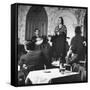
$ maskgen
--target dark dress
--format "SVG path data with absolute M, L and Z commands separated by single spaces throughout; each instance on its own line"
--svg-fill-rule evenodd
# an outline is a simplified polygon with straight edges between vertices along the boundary
M 60 27 L 58 26 L 54 29 L 58 29 L 58 30 L 60 33 L 60 35 L 57 35 L 53 36 L 51 41 L 53 42 L 52 49 L 53 47 L 53 57 L 56 58 L 60 58 L 61 56 L 61 63 L 64 63 L 65 61 L 66 45 L 65 43 L 66 41 L 66 33 L 67 31 L 65 25 L 63 25 L 62 28 L 58 28 Z

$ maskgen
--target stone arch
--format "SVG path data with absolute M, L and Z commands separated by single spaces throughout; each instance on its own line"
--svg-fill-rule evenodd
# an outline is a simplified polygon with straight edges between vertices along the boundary
M 45 10 L 42 6 L 32 6 L 28 12 L 26 18 L 26 27 L 25 36 L 25 40 L 29 40 L 33 37 L 31 36 L 34 36 L 34 32 L 35 28 L 38 28 L 40 31 L 40 36 L 45 35 L 47 35 L 47 30 L 48 22 L 48 18 L 47 14 Z

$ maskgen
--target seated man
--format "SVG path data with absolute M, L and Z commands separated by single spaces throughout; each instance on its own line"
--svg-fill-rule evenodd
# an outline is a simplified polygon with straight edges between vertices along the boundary
M 41 35 L 40 37 L 40 30 L 37 28 L 35 28 L 34 35 L 31 39 L 31 41 L 33 44 L 35 50 L 40 50 L 43 42 L 43 39 Z
M 79 26 L 78 25 L 75 29 L 75 36 L 72 38 L 71 43 L 71 52 L 69 53 L 72 53 L 73 57 L 72 55 L 72 60 L 68 63 L 72 64 L 75 63 L 79 63 L 80 60 L 84 60 L 85 58 L 84 46 L 83 41 L 84 43 L 84 38 L 85 37 L 81 36 L 81 27 Z
M 34 50 L 34 48 L 32 46 L 33 43 L 31 42 L 29 46 L 30 48 L 30 52 L 27 52 L 27 54 L 21 56 L 20 59 L 19 66 L 20 64 L 20 69 L 25 72 L 26 75 L 25 76 L 31 71 L 35 70 L 39 70 L 44 69 L 44 65 L 46 65 L 46 68 L 50 68 L 51 66 L 51 65 L 48 61 L 47 56 L 46 58 L 45 52 L 44 54 L 42 50 Z
M 83 36 L 81 36 L 81 27 L 79 26 L 78 25 L 75 29 L 75 35 L 72 39 L 71 41 L 70 52 L 68 56 L 68 59 L 69 57 L 71 58 L 67 60 L 69 61 L 68 62 L 71 66 L 72 64 L 72 71 L 76 72 L 80 72 L 81 77 L 81 81 L 86 81 L 86 72 L 85 67 L 81 65 L 80 61 L 85 61 L 85 54 L 86 56 L 85 47 L 85 43 L 84 45 L 85 40 Z

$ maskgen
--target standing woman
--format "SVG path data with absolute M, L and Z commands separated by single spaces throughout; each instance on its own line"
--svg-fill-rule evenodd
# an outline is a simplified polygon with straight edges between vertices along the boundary
M 60 63 L 62 63 L 62 67 L 63 65 L 66 61 L 65 62 L 66 50 L 66 44 L 64 43 L 66 43 L 67 29 L 65 25 L 64 24 L 63 18 L 61 17 L 59 17 L 58 22 L 58 24 L 55 28 L 55 36 L 53 36 L 52 40 L 53 44 L 54 56 L 60 60 Z

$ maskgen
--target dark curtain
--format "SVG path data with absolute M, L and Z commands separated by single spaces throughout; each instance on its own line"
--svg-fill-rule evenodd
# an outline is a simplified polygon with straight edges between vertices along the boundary
M 40 31 L 40 36 L 45 35 L 47 35 L 47 31 L 48 19 L 45 9 L 41 6 L 32 6 L 28 12 L 26 18 L 26 29 L 25 36 L 25 40 L 29 40 L 33 37 L 31 36 L 34 36 L 34 32 L 35 28 L 38 28 Z

